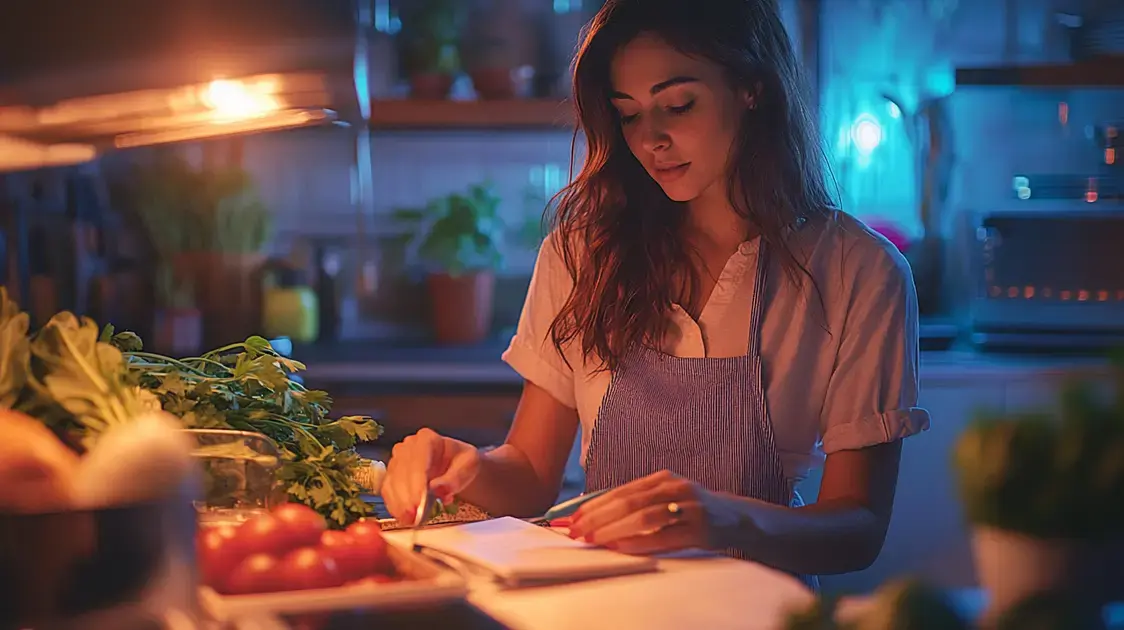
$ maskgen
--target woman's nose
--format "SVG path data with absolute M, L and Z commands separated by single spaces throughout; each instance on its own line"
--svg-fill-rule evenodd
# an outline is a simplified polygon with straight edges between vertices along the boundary
M 644 150 L 651 152 L 659 151 L 667 149 L 670 144 L 670 137 L 663 125 L 659 120 L 651 120 L 655 117 L 649 117 L 648 120 L 642 121 L 641 138 L 641 145 Z

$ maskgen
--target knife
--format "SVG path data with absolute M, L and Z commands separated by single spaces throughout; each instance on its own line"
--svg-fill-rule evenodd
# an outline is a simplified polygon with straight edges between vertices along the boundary
M 420 547 L 417 543 L 417 539 L 418 533 L 422 527 L 429 519 L 435 505 L 435 494 L 427 487 L 419 504 L 414 524 L 412 528 L 410 545 L 412 550 L 416 551 L 420 551 Z

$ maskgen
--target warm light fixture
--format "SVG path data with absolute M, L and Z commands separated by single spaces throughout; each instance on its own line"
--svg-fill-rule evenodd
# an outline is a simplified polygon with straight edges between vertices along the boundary
M 265 80 L 252 82 L 235 80 L 219 79 L 207 84 L 200 92 L 200 102 L 211 110 L 216 122 L 227 122 L 262 117 L 278 110 L 280 105 L 275 95 L 276 84 Z
M 90 161 L 97 155 L 94 147 L 83 144 L 58 144 L 44 145 L 0 134 L 0 173 L 39 168 L 47 166 L 66 166 Z
M 330 112 L 323 110 L 292 110 L 235 119 L 227 119 L 222 123 L 225 134 L 234 134 L 289 129 L 307 126 L 330 120 Z M 150 132 L 127 133 L 116 136 L 114 143 L 116 147 L 121 149 L 160 144 L 197 140 L 216 136 L 214 127 L 207 125 L 198 125 L 160 131 Z
M 164 89 L 150 89 L 66 99 L 43 107 L 21 106 L 0 106 L 0 158 L 0 171 L 80 162 L 93 159 L 98 148 L 106 146 L 124 148 L 309 126 L 330 122 L 336 118 L 336 112 L 324 108 L 331 102 L 326 76 L 315 73 L 269 74 L 235 78 L 218 78 L 209 82 Z

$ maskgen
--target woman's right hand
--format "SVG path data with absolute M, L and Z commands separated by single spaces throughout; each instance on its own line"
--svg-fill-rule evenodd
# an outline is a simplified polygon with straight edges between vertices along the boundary
M 380 493 L 391 516 L 401 523 L 412 524 L 416 519 L 416 512 L 427 487 L 443 502 L 448 503 L 474 480 L 479 472 L 481 456 L 477 448 L 465 442 L 442 436 L 426 427 L 393 447 Z

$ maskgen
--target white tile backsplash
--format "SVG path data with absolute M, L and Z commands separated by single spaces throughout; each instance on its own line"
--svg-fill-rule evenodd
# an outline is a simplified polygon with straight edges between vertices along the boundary
M 526 220 L 540 222 L 546 199 L 569 181 L 573 133 L 565 130 L 473 131 L 421 131 L 379 132 L 372 139 L 376 230 L 387 225 L 379 220 L 394 208 L 421 206 L 431 198 L 464 189 L 475 183 L 490 181 L 503 200 L 501 214 L 514 231 Z M 278 251 L 284 251 L 290 241 L 303 235 L 347 235 L 356 232 L 357 218 L 352 199 L 352 173 L 355 151 L 354 133 L 347 128 L 324 128 L 256 136 L 245 139 L 245 164 L 256 176 L 266 201 L 277 215 Z M 533 253 L 514 243 L 508 249 L 508 269 L 514 273 L 524 273 L 533 262 Z M 576 163 L 582 160 L 582 140 L 577 140 Z

